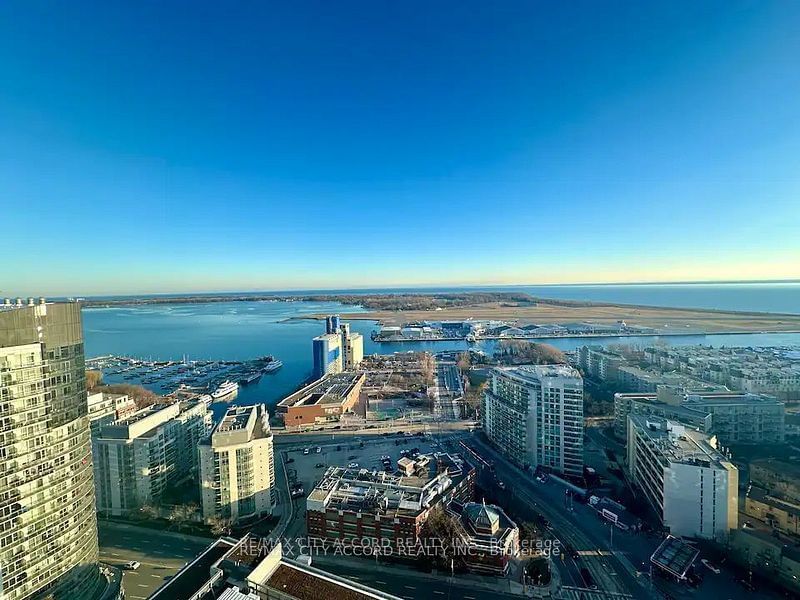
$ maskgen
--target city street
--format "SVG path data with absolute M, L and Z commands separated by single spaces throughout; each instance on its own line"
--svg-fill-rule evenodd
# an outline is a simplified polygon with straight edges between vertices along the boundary
M 123 570 L 123 586 L 126 591 L 126 599 L 140 600 L 145 599 L 181 568 L 204 550 L 213 541 L 136 526 L 105 521 L 98 521 L 100 553 L 100 561 L 119 568 L 123 563 L 134 560 L 140 562 L 141 566 L 135 571 Z

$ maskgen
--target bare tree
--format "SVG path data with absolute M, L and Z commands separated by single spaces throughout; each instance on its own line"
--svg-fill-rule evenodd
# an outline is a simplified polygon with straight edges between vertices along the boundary
M 87 390 L 92 391 L 102 383 L 102 378 L 103 376 L 102 371 L 94 370 L 86 370 L 86 384 Z

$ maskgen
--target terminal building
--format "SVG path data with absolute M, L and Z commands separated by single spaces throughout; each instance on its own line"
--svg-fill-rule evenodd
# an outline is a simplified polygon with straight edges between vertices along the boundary
M 628 421 L 628 468 L 631 481 L 641 490 L 664 525 L 672 535 L 725 541 L 738 524 L 738 470 L 717 448 L 716 438 L 661 417 L 630 415 Z
M 339 420 L 342 415 L 352 410 L 359 400 L 361 390 L 366 378 L 365 372 L 344 372 L 335 374 L 329 374 L 297 391 L 279 402 L 276 408 L 276 412 L 282 419 L 286 428 L 293 428 Z
M 649 414 L 675 420 L 698 427 L 707 432 L 715 434 L 723 444 L 774 444 L 783 443 L 785 439 L 785 404 L 772 397 L 741 392 L 720 391 L 698 392 L 661 386 L 656 394 L 615 394 L 614 404 L 615 434 L 624 439 L 627 431 L 627 418 L 629 414 Z
M 524 468 L 542 467 L 547 470 L 577 477 L 583 476 L 583 381 L 577 370 L 566 365 L 534 365 L 508 368 L 495 368 L 483 400 L 483 429 L 489 440 L 512 461 Z
M 197 446 L 210 430 L 212 416 L 202 400 L 153 405 L 140 410 L 127 417 L 101 427 L 98 436 L 93 439 L 94 467 L 98 512 L 117 516 L 124 515 L 145 505 L 158 505 L 169 485 L 182 479 L 197 470 Z
M 273 439 L 269 424 L 269 414 L 264 404 L 248 406 L 232 406 L 206 439 L 201 442 L 199 449 L 201 499 L 204 519 L 208 520 L 217 517 L 235 522 L 252 521 L 271 514 L 274 500 L 275 480 Z
M 333 540 L 370 539 L 380 546 L 410 545 L 420 539 L 421 530 L 431 510 L 438 506 L 445 506 L 452 501 L 464 504 L 473 498 L 475 471 L 470 465 L 459 458 L 448 454 L 434 454 L 432 458 L 418 457 L 419 466 L 403 464 L 404 471 L 392 474 L 360 468 L 330 467 L 306 499 L 307 530 L 310 537 Z
M 17 299 L 16 303 L 7 300 L 0 305 L 0 493 L 0 558 L 3 600 L 27 600 L 33 598 L 52 598 L 56 600 L 91 599 L 100 597 L 107 586 L 98 566 L 98 544 L 86 386 L 84 348 L 79 304 Z

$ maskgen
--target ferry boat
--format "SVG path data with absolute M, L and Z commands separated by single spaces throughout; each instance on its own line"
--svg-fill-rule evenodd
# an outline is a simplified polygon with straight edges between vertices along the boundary
M 226 380 L 219 385 L 219 386 L 211 395 L 214 401 L 221 401 L 235 398 L 238 393 L 238 383 L 234 381 Z
M 250 384 L 258 380 L 262 375 L 261 371 L 258 371 L 247 374 L 238 382 L 244 385 Z
M 267 363 L 262 369 L 263 373 L 271 373 L 280 369 L 283 365 L 282 361 L 273 359 L 273 360 Z

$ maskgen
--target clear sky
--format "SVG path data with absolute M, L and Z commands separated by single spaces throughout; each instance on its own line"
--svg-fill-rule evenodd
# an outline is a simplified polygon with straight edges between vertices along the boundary
M 5 0 L 0 11 L 0 294 L 86 294 L 444 284 L 533 283 L 798 278 L 800 263 L 800 2 L 533 2 L 389 2 L 72 2 Z

